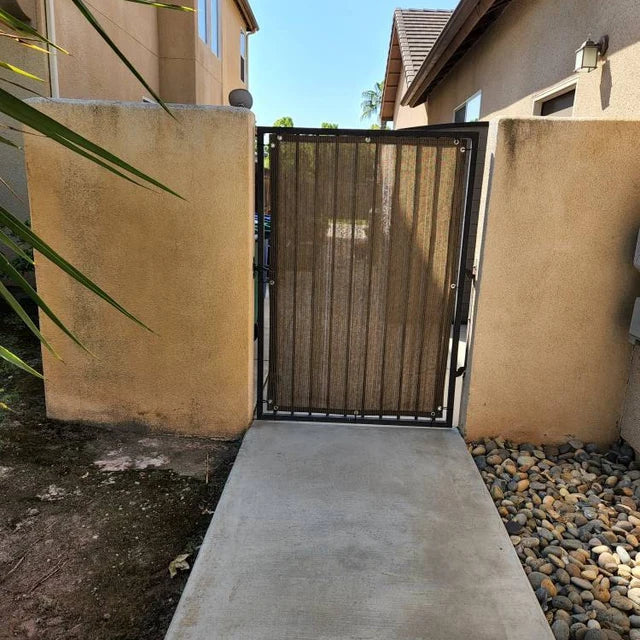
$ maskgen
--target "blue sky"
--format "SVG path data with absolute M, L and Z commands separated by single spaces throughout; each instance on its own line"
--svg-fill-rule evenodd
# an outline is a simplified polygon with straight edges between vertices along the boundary
M 324 121 L 337 123 L 342 127 L 369 127 L 360 121 L 361 92 L 383 79 L 394 8 L 429 8 L 452 9 L 458 0 L 411 1 L 399 5 L 397 0 L 325 0 L 320 2 L 293 0 L 250 0 L 260 26 L 259 32 L 250 38 L 250 89 L 254 97 L 254 109 L 259 125 L 270 125 L 280 116 L 292 116 L 295 126 L 318 127 Z

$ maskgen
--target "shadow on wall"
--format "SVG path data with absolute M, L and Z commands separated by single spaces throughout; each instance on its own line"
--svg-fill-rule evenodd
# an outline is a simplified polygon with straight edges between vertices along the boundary
M 601 106 L 602 110 L 606 110 L 610 105 L 610 101 L 612 86 L 612 77 L 610 63 L 608 60 L 603 64 L 600 85 L 600 92 Z

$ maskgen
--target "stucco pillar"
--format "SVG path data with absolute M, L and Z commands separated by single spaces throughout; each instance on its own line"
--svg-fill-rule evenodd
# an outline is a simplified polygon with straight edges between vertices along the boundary
M 65 337 L 45 316 L 40 324 L 62 356 L 62 363 L 43 351 L 47 413 L 54 419 L 141 426 L 159 430 L 228 438 L 239 436 L 250 424 L 253 410 L 253 212 L 254 116 L 248 111 L 222 107 L 174 106 L 175 121 L 154 104 L 130 103 L 50 101 L 34 103 L 46 112 L 180 193 L 187 201 L 133 185 L 43 137 L 26 136 L 26 160 L 33 229 L 154 331 L 147 332 L 80 286 L 39 255 L 36 259 L 36 276 L 40 294 L 95 355 L 88 355 Z
M 632 263 L 640 219 L 640 159 L 636 147 L 640 136 L 640 122 L 529 118 L 494 120 L 489 131 L 484 189 L 485 217 L 480 221 L 479 272 L 471 338 L 471 358 L 466 376 L 462 421 L 468 439 L 499 435 L 521 442 L 559 442 L 573 436 L 585 441 L 609 444 L 619 436 L 619 421 L 629 373 L 631 350 L 627 335 L 634 302 L 640 291 L 640 279 Z

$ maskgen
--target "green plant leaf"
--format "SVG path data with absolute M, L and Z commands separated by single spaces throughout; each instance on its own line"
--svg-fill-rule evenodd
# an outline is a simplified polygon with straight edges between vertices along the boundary
M 26 293 L 49 318 L 75 343 L 90 355 L 94 355 L 80 340 L 74 333 L 70 331 L 32 287 L 29 283 L 1 253 L 0 256 L 0 270 Z
M 140 171 L 115 155 L 85 138 L 62 124 L 14 96 L 4 89 L 0 88 L 0 112 L 5 114 L 64 145 L 76 152 L 81 148 L 93 155 L 84 155 L 89 159 L 123 177 L 117 170 L 100 162 L 96 156 L 134 175 L 144 181 L 183 200 L 184 198 L 168 187 Z
M 98 33 L 131 72 L 152 96 L 157 103 L 175 120 L 175 117 L 161 98 L 151 87 L 133 65 L 120 50 L 103 28 L 82 0 L 71 0 L 85 18 Z
M 35 50 L 46 55 L 50 55 L 50 51 L 44 48 L 43 47 L 32 42 L 28 42 L 23 39 L 18 38 L 16 41 L 18 43 L 22 46 Z
M 0 23 L 4 24 L 18 33 L 26 34 L 46 43 L 59 51 L 63 53 L 68 54 L 66 50 L 49 40 L 35 29 L 26 23 L 14 17 L 4 9 L 0 9 Z
M 18 201 L 24 204 L 26 204 L 24 200 L 11 186 L 8 182 L 1 177 L 0 178 L 0 182 Z
M 9 236 L 2 231 L 0 231 L 0 242 L 9 248 L 15 253 L 29 263 L 33 265 L 34 263 L 31 257 Z M 1 177 L 0 181 L 4 182 Z
M 81 284 L 104 300 L 127 317 L 135 322 L 140 326 L 151 331 L 144 323 L 128 311 L 81 272 L 62 257 L 28 227 L 7 210 L 0 206 L 0 225 L 9 228 L 14 235 L 19 237 L 53 263 Z
M 56 358 L 61 359 L 53 347 L 43 335 L 24 309 L 4 284 L 0 280 L 0 296 L 2 296 L 16 314 L 40 341 Z
M 30 93 L 36 96 L 43 97 L 43 95 L 32 89 L 24 85 L 7 79 L 3 77 L 4 78 L 0 78 L 0 81 L 4 82 L 21 89 Z
M 0 136 L 0 144 L 4 144 L 12 147 L 16 149 L 21 150 L 22 148 L 18 145 L 9 139 L 3 136 Z
M 129 2 L 143 4 L 149 6 L 165 9 L 173 9 L 188 12 L 195 12 L 195 9 L 186 6 L 170 3 L 161 2 L 157 2 L 153 0 L 126 0 Z
M 41 379 L 43 379 L 43 375 L 31 367 L 16 355 L 4 347 L 0 346 L 0 358 L 1 358 L 16 366 Z
M 28 72 L 22 69 L 4 61 L 0 61 L 0 67 L 22 76 L 42 82 L 45 80 Z

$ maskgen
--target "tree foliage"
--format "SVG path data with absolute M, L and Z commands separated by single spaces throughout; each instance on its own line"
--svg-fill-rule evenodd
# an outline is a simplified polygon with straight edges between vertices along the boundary
M 294 127 L 294 123 L 292 118 L 289 116 L 283 116 L 275 121 L 273 126 L 280 127 L 287 127 L 291 128 Z
M 321 124 L 321 128 L 328 129 L 338 129 L 339 127 L 337 123 L 324 122 Z
M 369 120 L 375 117 L 379 119 L 381 114 L 382 100 L 384 88 L 384 82 L 376 82 L 373 89 L 369 89 L 362 92 L 361 113 L 361 120 Z M 386 129 L 386 122 L 383 122 L 380 127 L 382 129 Z

